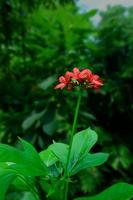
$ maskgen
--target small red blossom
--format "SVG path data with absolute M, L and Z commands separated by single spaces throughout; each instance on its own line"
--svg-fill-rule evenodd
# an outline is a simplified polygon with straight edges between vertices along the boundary
M 70 81 L 70 72 L 66 72 L 66 73 L 64 76 L 60 76 L 59 79 L 59 84 L 58 84 L 53 88 L 56 89 L 62 89 L 68 85 Z
M 102 85 L 103 87 L 103 82 L 100 78 L 99 76 L 94 74 L 95 75 L 93 75 L 88 78 L 88 82 L 89 81 L 92 88 L 97 89 L 99 89 Z
M 92 77 L 92 73 L 91 70 L 87 69 L 85 69 L 81 71 L 80 75 L 82 79 L 86 79 L 90 77 L 91 75 Z
M 89 76 L 89 75 L 93 73 L 88 69 L 85 69 L 81 71 L 77 68 L 75 67 L 73 70 L 73 72 L 70 72 L 70 74 L 71 78 L 77 80 L 79 82 L 83 82 L 83 80 Z
M 96 90 L 99 90 L 100 88 L 103 84 L 103 82 L 98 75 L 92 73 L 91 70 L 87 69 L 83 69 L 81 72 L 76 66 L 73 70 L 73 72 L 65 72 L 67 73 L 63 76 L 59 77 L 59 85 L 58 83 L 55 87 L 55 89 L 62 89 L 66 87 L 67 87 L 68 90 L 72 90 L 75 86 L 81 85 L 85 88 L 87 89 L 88 88 L 92 88 Z

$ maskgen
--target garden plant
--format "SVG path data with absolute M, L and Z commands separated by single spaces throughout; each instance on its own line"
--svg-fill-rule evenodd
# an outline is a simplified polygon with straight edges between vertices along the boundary
M 90 0 L 0 0 L 0 64 L 0 200 L 40 200 L 44 199 L 53 200 L 70 200 L 84 199 L 93 200 L 133 200 L 133 147 L 132 143 L 133 139 L 133 57 L 133 7 L 120 5 L 113 6 L 109 5 L 105 10 L 95 9 L 99 6 L 97 6 L 90 10 L 91 5 L 91 1 L 88 9 L 84 4 L 82 8 L 81 2 Z
M 49 145 L 47 149 L 43 149 L 39 154 L 31 144 L 26 141 L 19 138 L 20 144 L 19 149 L 6 144 L 0 144 L 0 200 L 6 199 L 6 193 L 9 187 L 9 186 L 19 191 L 26 191 L 26 195 L 24 199 L 35 200 L 51 199 L 56 200 L 66 200 L 71 199 L 70 191 L 71 189 L 70 184 L 79 184 L 73 178 L 77 173 L 84 169 L 98 166 L 104 163 L 108 159 L 109 155 L 108 153 L 95 153 L 91 150 L 97 141 L 98 137 L 96 132 L 90 128 L 90 127 L 77 133 L 76 129 L 78 122 L 78 115 L 82 99 L 83 91 L 86 90 L 95 90 L 96 93 L 98 93 L 104 83 L 98 75 L 92 73 L 92 71 L 87 68 L 80 70 L 76 67 L 71 71 L 67 71 L 64 75 L 59 77 L 59 82 L 54 88 L 55 90 L 66 89 L 74 94 L 77 94 L 77 102 L 75 108 L 74 118 L 70 136 L 68 144 L 56 141 Z M 120 182 L 106 189 L 102 192 L 94 196 L 88 197 L 75 197 L 74 200 L 130 200 L 133 196 L 133 185 L 126 183 Z

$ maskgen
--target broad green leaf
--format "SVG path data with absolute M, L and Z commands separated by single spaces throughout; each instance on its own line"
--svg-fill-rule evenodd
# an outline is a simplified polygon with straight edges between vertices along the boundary
M 88 154 L 81 160 L 80 161 L 80 162 L 76 164 L 76 165 L 73 169 L 71 173 L 71 175 L 73 175 L 80 171 L 81 170 L 91 167 L 94 167 L 102 164 L 107 160 L 108 156 L 108 154 L 104 153 L 97 153 L 93 154 Z
M 56 156 L 63 165 L 64 166 L 65 166 L 67 158 L 69 146 L 65 144 L 61 143 L 56 143 L 52 144 L 49 148 L 54 154 L 55 156 L 56 154 Z
M 118 183 L 114 185 L 104 190 L 104 191 L 97 195 L 90 197 L 77 198 L 74 200 L 130 200 L 133 196 L 133 185 L 125 183 Z
M 8 172 L 10 171 L 5 172 L 4 170 L 3 174 L 0 175 L 0 200 L 5 200 L 5 195 L 7 190 L 9 186 L 15 178 L 17 176 L 12 172 Z
M 73 139 L 71 152 L 70 155 L 70 160 L 68 168 L 69 173 L 76 164 L 80 160 L 86 155 L 96 142 L 97 140 L 97 135 L 94 131 L 89 128 L 87 129 L 86 129 L 76 134 L 75 135 Z
M 39 155 L 40 157 L 47 167 L 48 167 L 54 164 L 58 159 L 55 155 L 50 149 L 46 149 L 46 150 L 40 152 Z
M 23 147 L 22 156 L 21 155 L 22 163 L 23 164 L 17 163 L 13 166 L 11 167 L 15 167 L 17 170 L 18 171 L 24 174 L 25 175 L 36 176 L 43 175 L 47 175 L 48 171 L 47 167 L 45 165 L 40 158 L 38 153 L 36 151 L 34 147 L 29 143 L 21 139 L 21 143 Z
M 4 144 L 0 144 L 0 162 L 22 162 L 21 155 L 21 151 L 11 146 Z
M 20 139 L 23 148 L 24 149 L 20 150 L 5 144 L 0 144 L 0 162 L 5 162 L 9 163 L 10 170 L 11 169 L 13 169 L 20 173 L 24 175 L 33 176 L 46 175 L 48 172 L 46 165 L 43 163 L 39 156 L 39 155 L 31 144 L 21 139 L 21 141 Z
M 45 164 L 49 168 L 49 173 L 52 177 L 58 177 L 62 172 L 63 168 L 62 168 L 62 165 L 64 166 L 65 165 L 64 163 L 66 163 L 66 158 L 67 158 L 67 152 L 69 152 L 67 151 L 67 145 L 61 143 L 55 143 L 49 146 L 48 149 L 45 150 L 41 152 L 40 152 L 40 154 L 39 154 L 41 158 Z M 61 151 L 64 152 L 64 154 L 66 154 L 65 156 L 63 156 L 60 154 Z M 57 161 L 60 161 L 60 163 L 63 164 L 61 165 L 59 163 L 58 164 L 56 164 Z M 65 153 L 66 150 L 67 152 Z M 64 161 L 65 158 L 65 161 Z M 59 164 L 59 165 L 58 164 Z

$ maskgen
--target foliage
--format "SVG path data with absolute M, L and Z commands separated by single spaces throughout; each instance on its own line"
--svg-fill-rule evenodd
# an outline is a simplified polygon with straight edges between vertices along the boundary
M 3 125 L 5 128 L 5 133 L 2 137 L 2 142 L 14 143 L 18 134 L 23 137 L 27 135 L 40 148 L 44 148 L 52 135 L 58 132 L 64 132 L 69 130 L 69 121 L 67 124 L 68 115 L 62 117 L 62 113 L 66 113 L 67 108 L 63 111 L 60 106 L 63 102 L 58 102 L 59 97 L 64 103 L 64 98 L 58 94 L 53 94 L 53 90 L 52 86 L 58 73 L 63 72 L 69 66 L 84 63 L 88 63 L 89 50 L 88 45 L 93 46 L 91 41 L 88 37 L 88 30 L 90 35 L 93 31 L 93 27 L 91 21 L 89 19 L 95 12 L 94 10 L 84 14 L 79 14 L 78 10 L 73 5 L 59 6 L 55 9 L 49 9 L 40 4 L 31 11 L 29 7 L 24 8 L 27 4 L 26 1 L 21 8 L 24 13 L 24 17 L 20 12 L 20 4 L 15 4 L 15 2 L 9 4 L 10 8 L 5 19 L 1 18 L 1 24 L 3 32 L 1 34 L 1 49 L 2 53 L 1 58 L 1 65 L 0 92 L 2 97 L 0 101 L 1 107 L 4 112 L 2 116 L 3 120 Z M 11 30 L 4 30 L 7 28 L 4 25 L 6 18 L 10 21 L 10 24 L 14 24 Z M 46 137 L 47 142 L 44 144 L 43 137 Z M 60 127 L 56 126 L 58 120 Z M 46 111 L 41 116 L 42 110 Z M 67 64 L 67 67 L 61 67 Z M 69 109 L 74 108 L 71 105 Z M 23 122 L 25 118 L 28 119 L 24 122 Z M 21 127 L 22 121 L 23 123 L 22 128 Z M 2 6 L 6 5 L 1 3 Z
M 77 198 L 77 200 L 102 200 L 100 199 L 105 200 L 103 199 L 110 200 L 115 200 L 117 199 L 122 200 L 131 199 L 133 196 L 133 185 L 132 185 L 125 183 L 118 183 L 105 190 L 101 193 L 93 197 Z
M 95 114 L 101 119 L 101 123 L 105 124 L 105 128 L 117 135 L 113 137 L 122 136 L 123 140 L 130 144 L 130 137 L 131 139 L 130 131 L 132 130 L 132 126 L 133 118 L 131 113 L 132 107 L 132 81 L 133 67 L 132 69 L 133 61 L 132 56 L 133 39 L 132 35 L 133 31 L 133 25 L 132 20 L 133 16 L 132 12 L 132 8 L 127 8 L 120 6 L 113 7 L 108 7 L 107 11 L 101 13 L 101 20 L 97 28 L 97 35 L 96 40 L 97 50 L 94 56 L 94 61 L 98 64 L 96 65 L 102 67 L 96 67 L 96 71 L 99 71 L 100 75 L 102 73 L 105 78 L 106 76 L 106 83 L 104 88 L 102 97 L 100 97 L 101 101 L 103 102 L 101 106 L 100 110 L 94 109 Z M 111 111 L 105 113 L 106 110 Z M 106 120 L 109 123 L 105 123 Z M 124 136 L 126 132 L 126 137 Z
M 80 120 L 77 128 L 79 131 L 85 129 L 89 126 L 97 131 L 99 140 L 93 151 L 104 151 L 110 153 L 110 158 L 107 164 L 99 168 L 86 169 L 76 174 L 76 179 L 79 184 L 75 184 L 71 191 L 71 196 L 89 196 L 94 195 L 115 182 L 122 181 L 132 183 L 132 167 L 133 163 L 132 154 L 132 128 L 133 118 L 132 114 L 133 104 L 132 87 L 133 61 L 132 57 L 133 43 L 133 16 L 132 7 L 129 8 L 120 6 L 110 7 L 105 11 L 101 13 L 101 20 L 95 29 L 90 18 L 96 13 L 96 10 L 80 13 L 72 1 L 42 1 L 35 0 L 29 1 L 25 0 L 21 2 L 17 0 L 0 0 L 0 10 L 2 14 L 0 17 L 0 52 L 1 50 L 0 62 L 0 142 L 17 145 L 17 136 L 29 141 L 41 152 L 40 155 L 44 161 L 47 167 L 52 166 L 54 162 L 58 162 L 57 157 L 52 154 L 50 148 L 57 146 L 60 148 L 60 143 L 68 140 L 70 135 L 71 125 L 77 94 L 75 91 L 75 96 L 67 91 L 58 93 L 53 90 L 55 79 L 61 74 L 75 66 L 81 66 L 81 69 L 89 67 L 93 71 L 101 75 L 104 79 L 105 84 L 101 92 L 97 93 L 84 91 L 79 116 Z M 21 191 L 21 194 L 12 192 L 16 182 L 15 181 L 7 195 L 7 200 L 14 199 L 33 199 L 31 192 L 25 192 Z M 6 188 L 17 177 L 10 172 L 9 178 L 2 176 L 3 182 L 7 181 Z M 51 172 L 56 176 L 62 173 L 61 162 L 58 169 L 51 167 Z M 49 190 L 49 183 L 43 179 L 40 184 L 44 191 Z M 29 158 L 24 158 L 25 151 L 16 151 L 23 157 L 24 165 Z M 87 160 L 90 155 L 87 155 L 85 160 L 82 160 L 85 166 L 89 164 Z M 57 141 L 52 147 L 48 147 L 52 140 Z M 80 165 L 73 170 L 72 174 L 76 172 L 80 169 Z M 36 165 L 34 156 L 32 162 Z M 67 149 L 65 143 L 62 148 Z M 51 183 L 55 186 L 55 180 Z M 49 192 L 53 194 L 52 188 Z M 23 177 L 26 172 L 23 171 Z M 54 198 L 58 195 L 54 194 Z M 34 184 L 30 182 L 30 185 Z
M 19 190 L 20 184 L 25 184 L 26 188 L 21 186 L 21 189 L 31 192 L 34 195 L 35 199 L 39 199 L 39 192 L 38 188 L 40 187 L 45 191 L 44 195 L 48 195 L 52 199 L 56 199 L 55 196 L 61 189 L 61 196 L 58 195 L 58 199 L 62 199 L 63 190 L 62 185 L 66 178 L 64 173 L 67 160 L 69 146 L 65 144 L 61 143 L 54 143 L 48 147 L 49 148 L 43 151 L 38 154 L 31 144 L 21 139 L 20 141 L 23 148 L 24 149 L 20 150 L 5 144 L 0 144 L 0 181 L 2 186 L 0 195 L 0 199 L 3 200 L 6 192 L 10 184 L 14 184 Z M 101 164 L 105 162 L 108 158 L 108 154 L 103 153 L 99 153 L 91 154 L 87 151 L 90 150 L 97 140 L 97 134 L 89 128 L 85 130 L 80 132 L 75 135 L 73 141 L 72 148 L 68 165 L 67 172 L 71 176 L 77 173 L 77 172 L 86 168 L 93 167 Z M 36 187 L 36 182 L 39 177 L 38 183 L 40 186 Z M 41 182 L 44 184 L 44 188 L 41 186 Z M 56 184 L 53 189 L 53 183 Z M 84 141 L 81 144 L 80 141 Z M 77 152 L 77 147 L 79 148 Z M 48 188 L 45 186 L 48 185 Z M 32 187 L 31 182 L 33 185 Z

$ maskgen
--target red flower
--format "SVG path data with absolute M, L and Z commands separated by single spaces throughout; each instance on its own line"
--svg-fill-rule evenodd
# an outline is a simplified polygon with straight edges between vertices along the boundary
M 77 68 L 75 68 L 74 67 L 73 72 L 69 72 L 72 74 L 70 74 L 71 78 L 77 80 L 79 82 L 83 82 L 83 80 L 89 76 L 91 76 L 89 75 L 93 73 L 89 70 L 87 69 L 85 69 L 80 72 L 81 71 Z
M 89 82 L 91 87 L 97 90 L 98 88 L 99 90 L 102 85 L 103 87 L 103 82 L 98 75 L 92 74 L 89 78 L 88 76 L 88 80 Z
M 68 85 L 70 81 L 70 72 L 66 72 L 66 73 L 64 76 L 60 76 L 59 79 L 59 84 L 58 84 L 53 88 L 56 89 L 62 89 Z
M 92 74 L 92 73 L 89 69 L 85 69 L 81 71 L 80 75 L 82 79 L 85 79 L 89 78 Z
M 73 70 L 73 72 L 65 72 L 67 73 L 63 76 L 59 77 L 59 85 L 58 83 L 55 87 L 55 89 L 62 89 L 66 87 L 67 87 L 68 90 L 71 90 L 76 86 L 80 85 L 87 89 L 88 88 L 92 88 L 96 90 L 100 89 L 100 88 L 103 84 L 103 82 L 98 75 L 93 74 L 89 69 L 85 69 L 81 71 L 76 67 Z

